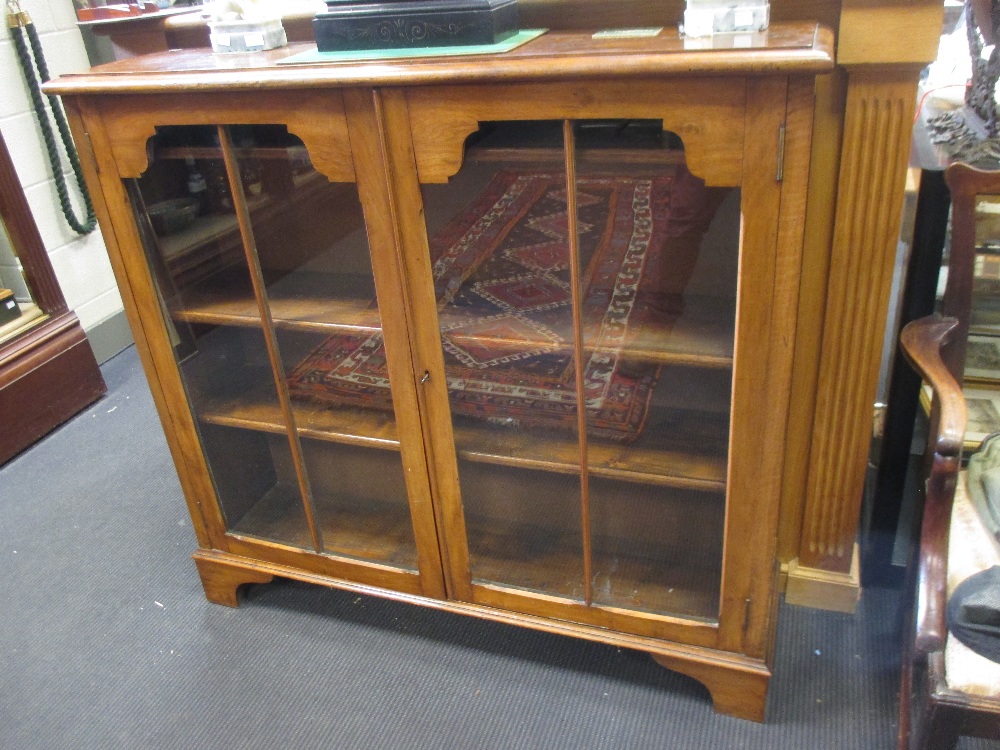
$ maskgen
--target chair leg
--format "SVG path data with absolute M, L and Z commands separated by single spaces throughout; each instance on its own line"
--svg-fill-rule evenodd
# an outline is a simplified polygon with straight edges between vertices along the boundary
M 911 733 L 913 694 L 913 660 L 908 646 L 903 648 L 903 661 L 901 667 L 901 673 L 899 699 L 898 735 L 897 742 L 897 750 L 909 750 Z
M 918 559 L 918 545 L 914 544 L 906 570 L 903 599 L 900 604 L 901 609 L 902 647 L 899 704 L 897 750 L 910 750 L 914 705 L 921 697 L 915 695 L 915 672 L 919 674 L 924 672 L 915 665 L 916 591 L 915 573 Z
M 917 729 L 918 735 L 917 739 L 916 750 L 954 750 L 959 738 L 961 723 L 961 714 L 953 708 L 940 705 L 931 700 L 921 718 L 920 725 Z

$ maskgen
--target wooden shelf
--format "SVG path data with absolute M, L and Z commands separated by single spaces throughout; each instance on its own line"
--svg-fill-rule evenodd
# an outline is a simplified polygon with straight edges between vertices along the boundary
M 733 337 L 732 303 L 706 297 L 688 299 L 683 315 L 679 317 L 664 315 L 662 319 L 637 326 L 629 332 L 623 346 L 592 347 L 584 340 L 586 351 L 608 352 L 635 361 L 727 369 L 732 367 Z M 375 332 L 381 329 L 379 314 L 369 294 L 370 280 L 296 271 L 268 288 L 271 310 L 276 326 L 287 329 L 323 333 L 348 332 Z M 234 272 L 213 277 L 202 284 L 183 291 L 177 301 L 171 301 L 172 317 L 179 322 L 248 327 L 260 327 L 260 320 L 247 275 Z M 532 345 L 526 340 L 479 336 L 482 344 L 507 349 L 517 349 Z M 461 309 L 450 308 L 440 313 L 440 325 L 448 331 L 462 325 Z M 550 328 L 566 342 L 573 342 L 572 322 L 567 313 L 564 330 L 554 325 Z M 341 299 L 333 298 L 334 290 L 343 289 Z M 538 346 L 552 346 L 549 339 L 538 341 Z
M 595 540 L 594 573 L 595 605 L 712 620 L 717 617 L 721 570 L 719 554 L 706 555 L 697 550 L 657 549 L 635 546 L 625 555 L 620 540 L 613 541 L 618 553 L 601 552 L 602 539 Z M 535 591 L 581 602 L 583 595 L 583 568 L 579 529 L 523 528 L 495 519 L 469 519 L 467 524 L 474 580 L 477 584 Z M 402 503 L 368 503 L 345 510 L 343 499 L 317 493 L 314 504 L 324 546 L 323 553 L 415 570 L 416 556 L 408 507 Z M 230 532 L 309 550 L 313 548 L 297 488 L 291 483 L 279 483 L 235 522 Z M 667 565 L 664 560 L 683 561 Z
M 508 528 L 494 519 L 489 522 L 469 521 L 468 530 L 474 580 L 478 584 L 536 591 L 581 602 L 583 598 L 583 569 L 579 533 L 574 530 Z M 594 566 L 595 605 L 712 620 L 717 617 L 720 568 L 717 560 L 686 556 L 686 564 L 663 565 L 663 557 L 678 557 L 678 550 L 661 550 L 662 556 L 655 557 L 645 554 L 624 555 L 595 552 Z M 416 554 L 408 508 L 403 503 L 379 503 L 346 510 L 332 496 L 316 495 L 314 501 L 323 541 L 322 553 L 415 570 Z M 282 483 L 275 486 L 234 524 L 230 533 L 266 540 L 308 550 L 312 549 L 304 512 L 295 486 Z
M 338 443 L 390 450 L 399 450 L 399 440 L 392 412 L 344 406 L 333 408 L 302 400 L 293 400 L 292 405 L 299 436 Z M 262 389 L 259 393 L 200 401 L 199 415 L 206 423 L 283 435 L 287 432 L 280 407 L 275 397 L 266 397 Z
M 239 231 L 236 217 L 234 213 L 208 214 L 197 217 L 192 225 L 174 234 L 156 236 L 156 245 L 171 275 L 174 284 L 179 288 L 187 288 L 210 277 L 214 273 L 221 271 L 244 258 L 242 240 Z M 294 194 L 281 196 L 264 195 L 247 197 L 247 205 L 254 227 L 263 225 L 271 218 L 297 204 L 320 197 L 324 190 L 330 190 L 330 184 L 321 174 L 311 172 L 291 178 L 295 189 Z M 168 154 L 179 153 L 173 158 L 181 158 L 191 152 L 199 152 L 204 149 L 164 149 Z M 267 151 L 283 152 L 287 149 L 268 149 Z M 162 150 L 157 155 L 162 158 Z
M 687 299 L 684 311 L 681 315 L 664 314 L 659 320 L 652 320 L 630 328 L 621 346 L 595 346 L 585 330 L 583 344 L 585 352 L 617 355 L 632 361 L 662 364 L 683 364 L 701 367 L 728 369 L 732 367 L 734 316 L 731 302 L 705 297 Z M 521 338 L 516 339 L 477 334 L 477 341 L 498 349 L 515 350 L 530 348 L 534 342 L 540 347 L 551 346 L 550 340 L 545 338 L 532 342 Z M 549 325 L 550 330 L 566 342 L 564 351 L 570 351 L 573 339 L 572 320 L 568 311 L 563 320 Z M 446 330 L 456 329 L 462 324 L 461 309 L 449 308 L 439 316 L 441 327 Z
M 641 438 L 629 445 L 591 440 L 589 444 L 590 475 L 665 486 L 714 491 L 725 490 L 728 423 L 728 415 L 653 406 Z M 567 474 L 579 473 L 579 446 L 573 433 L 496 428 L 464 417 L 455 421 L 455 437 L 458 457 L 469 461 Z M 299 435 L 324 441 L 398 451 L 399 441 L 393 414 L 382 410 L 326 406 L 303 400 L 293 400 L 292 407 Z M 199 401 L 199 417 L 207 423 L 283 435 L 287 433 L 279 406 L 274 396 L 266 397 L 261 393 Z
M 352 286 L 344 277 L 299 271 L 267 288 L 272 315 L 277 328 L 329 334 L 337 332 L 376 332 L 382 329 L 379 314 L 367 292 L 371 286 L 371 279 L 356 279 Z M 213 278 L 211 284 L 206 283 L 183 291 L 173 306 L 184 305 L 170 313 L 177 322 L 258 328 L 262 325 L 247 273 L 230 272 Z M 355 294 L 362 293 L 362 298 L 347 299 L 330 297 L 332 289 L 352 287 Z
M 660 555 L 602 553 L 595 548 L 593 560 L 593 577 L 594 605 L 710 620 L 717 619 L 721 572 L 721 555 L 684 557 L 679 550 L 660 549 Z M 559 530 L 508 526 L 496 519 L 482 520 L 467 519 L 471 569 L 474 584 L 507 589 L 516 588 L 564 598 L 582 603 L 584 595 L 583 558 L 579 530 L 570 528 Z M 664 565 L 664 559 L 685 558 L 680 564 Z M 599 547 L 601 540 L 594 540 L 595 547 Z
M 398 503 L 351 502 L 349 498 L 340 498 L 324 493 L 314 493 L 313 503 L 323 542 L 323 553 L 383 564 L 408 570 L 416 570 L 417 557 L 409 511 L 404 498 Z M 313 548 L 298 489 L 293 483 L 279 483 L 245 513 L 231 529 L 231 533 L 258 538 L 308 550 Z
M 221 214 L 199 216 L 191 226 L 176 233 L 167 235 L 157 235 L 157 242 L 161 255 L 170 266 L 176 258 L 181 258 L 187 253 L 233 235 L 238 238 L 238 229 L 235 214 Z
M 589 472 L 590 476 L 625 480 L 655 485 L 711 491 L 725 491 L 728 424 L 728 414 L 709 414 L 702 411 L 675 409 L 653 406 L 650 410 L 646 427 L 639 439 L 629 445 L 592 439 L 588 441 Z M 579 473 L 579 446 L 574 434 L 490 427 L 466 418 L 456 419 L 455 438 L 459 458 L 471 461 L 568 474 Z

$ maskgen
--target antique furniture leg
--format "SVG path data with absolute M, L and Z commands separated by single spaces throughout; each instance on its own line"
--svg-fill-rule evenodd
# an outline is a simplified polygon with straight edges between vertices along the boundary
M 236 608 L 239 604 L 237 593 L 241 585 L 251 583 L 269 583 L 275 578 L 272 574 L 254 569 L 250 561 L 244 566 L 199 550 L 193 556 L 200 575 L 207 599 L 214 603 Z
M 694 663 L 677 659 L 665 654 L 651 653 L 652 658 L 663 667 L 684 674 L 697 680 L 708 689 L 712 697 L 714 709 L 720 713 L 757 722 L 764 722 L 768 686 L 771 672 L 762 666 L 759 671 L 750 669 L 739 671 L 733 670 L 730 665 L 722 666 L 706 662 Z
M 915 748 L 919 750 L 952 750 L 957 744 L 962 721 L 960 712 L 950 706 L 944 706 L 939 703 L 931 702 L 927 707 L 917 733 Z

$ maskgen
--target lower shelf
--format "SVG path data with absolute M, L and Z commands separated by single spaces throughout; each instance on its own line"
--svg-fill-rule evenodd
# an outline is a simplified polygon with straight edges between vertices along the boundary
M 726 501 L 725 492 L 704 492 L 644 483 L 591 477 L 588 483 L 585 532 L 580 477 L 460 459 L 458 467 L 472 581 L 496 587 L 516 589 L 579 603 L 586 599 L 585 534 L 589 543 L 591 600 L 594 605 L 711 620 L 718 616 Z
M 647 613 L 664 614 L 712 621 L 717 617 L 720 573 L 710 567 L 678 566 L 665 568 L 660 560 L 645 557 L 594 553 L 592 587 L 595 605 Z M 538 592 L 578 602 L 584 601 L 584 570 L 579 538 L 542 532 L 522 536 L 523 544 L 513 545 L 509 542 L 515 532 L 482 524 L 472 524 L 467 527 L 470 547 L 480 550 L 474 561 L 474 583 Z
M 711 620 L 717 616 L 720 571 L 717 559 L 696 549 L 673 548 L 668 544 L 628 544 L 622 539 L 594 539 L 593 580 L 594 605 Z M 584 596 L 584 566 L 579 532 L 571 526 L 528 528 L 495 518 L 469 521 L 467 527 L 469 547 L 473 552 L 474 582 L 541 593 L 580 602 Z M 322 553 L 386 565 L 408 571 L 416 571 L 416 552 L 408 508 L 400 503 L 346 503 L 326 494 L 313 499 L 323 544 Z M 311 551 L 312 547 L 306 518 L 296 486 L 284 483 L 277 485 L 233 523 L 230 532 Z
M 319 521 L 324 553 L 377 563 L 412 571 L 416 571 L 416 552 L 409 513 L 406 506 L 387 503 L 347 509 L 330 496 L 314 497 L 316 514 Z M 304 510 L 296 487 L 279 483 L 232 526 L 231 532 L 308 550 L 312 547 Z
M 592 441 L 588 449 L 591 475 L 613 478 L 627 478 L 652 484 L 710 490 L 725 489 L 728 428 L 728 414 L 654 406 L 650 411 L 646 436 L 629 445 Z M 503 429 L 462 418 L 455 423 L 455 440 L 459 457 L 484 463 L 540 469 L 564 473 L 577 473 L 579 469 L 579 446 L 572 433 Z M 395 422 L 392 413 L 368 409 L 322 406 L 309 402 L 293 400 L 292 404 L 297 428 L 302 436 L 337 443 L 397 450 L 399 446 Z M 279 434 L 287 433 L 282 413 L 276 400 L 241 393 L 237 396 L 203 399 L 199 405 L 200 416 L 206 423 Z

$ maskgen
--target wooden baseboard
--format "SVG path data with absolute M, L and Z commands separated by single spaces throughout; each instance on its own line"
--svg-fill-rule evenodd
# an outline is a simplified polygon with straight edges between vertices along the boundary
M 834 572 L 799 565 L 797 559 L 791 561 L 788 565 L 785 592 L 785 601 L 790 604 L 854 614 L 861 593 L 859 552 L 858 545 L 854 544 L 850 571 L 846 573 Z

